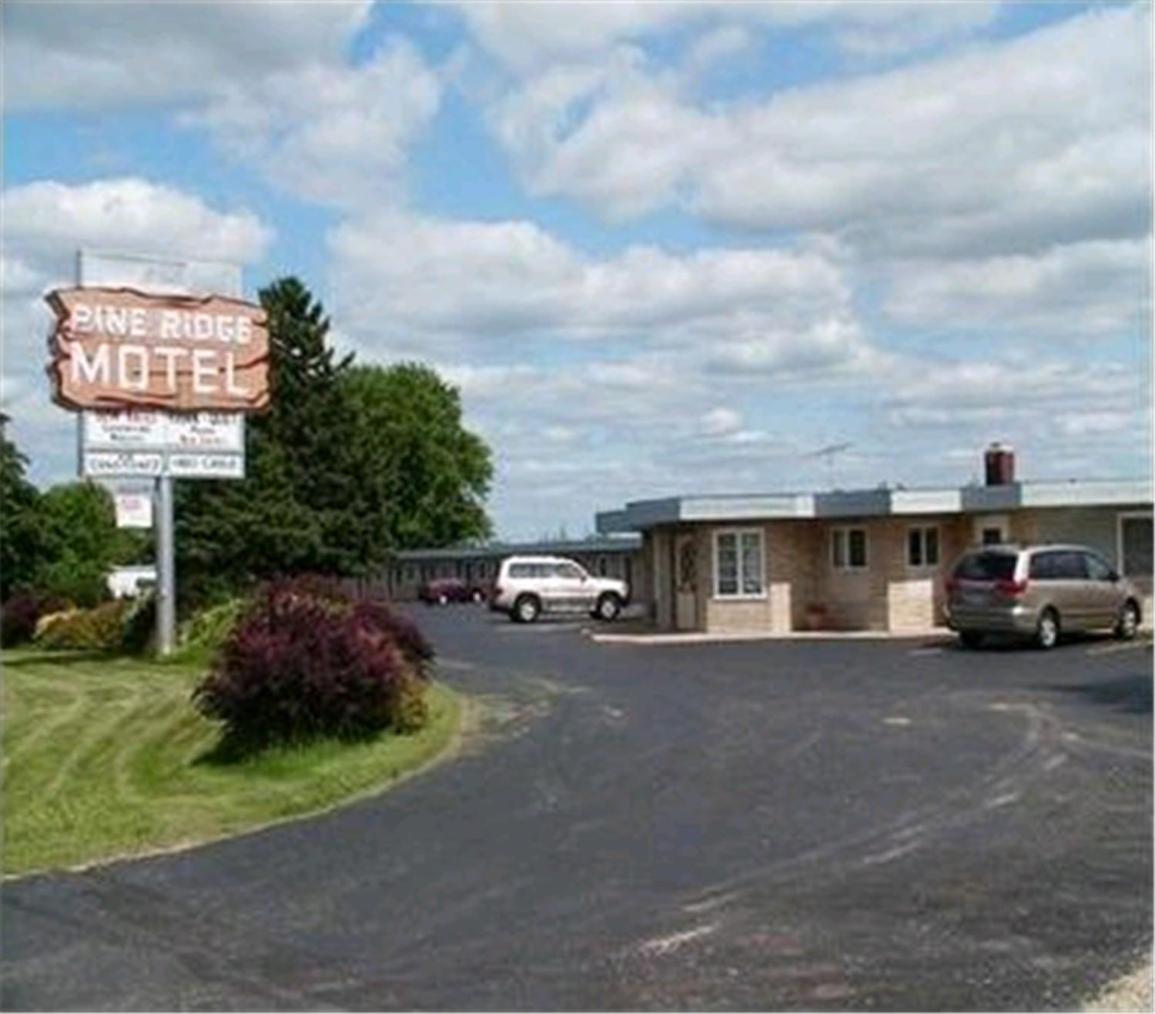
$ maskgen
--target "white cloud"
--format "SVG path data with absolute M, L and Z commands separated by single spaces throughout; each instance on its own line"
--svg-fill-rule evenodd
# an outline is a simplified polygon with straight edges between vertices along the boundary
M 456 348 L 469 343 L 492 354 L 496 342 L 619 339 L 633 349 L 717 349 L 729 343 L 774 342 L 773 354 L 755 365 L 784 368 L 809 361 L 818 347 L 827 360 L 834 351 L 851 357 L 863 339 L 852 318 L 850 290 L 837 265 L 819 250 L 705 249 L 682 256 L 642 245 L 604 258 L 585 257 L 531 222 L 438 221 L 393 213 L 340 224 L 330 236 L 333 301 L 344 327 L 362 346 L 374 340 L 413 349 Z
M 5 7 L 5 82 L 9 107 L 107 108 L 152 103 L 176 108 L 180 124 L 207 130 L 225 153 L 244 162 L 282 188 L 310 200 L 347 207 L 400 196 L 409 147 L 436 114 L 442 87 L 440 78 L 411 43 L 399 37 L 385 39 L 368 58 L 352 64 L 348 50 L 369 16 L 370 3 L 189 3 L 165 0 L 151 3 L 10 4 Z
M 690 24 L 702 31 L 730 27 L 786 28 L 812 26 L 829 28 L 840 45 L 857 54 L 879 55 L 916 49 L 960 34 L 964 35 L 991 20 L 998 5 L 981 1 L 961 4 L 892 3 L 864 3 L 859 0 L 833 0 L 821 3 L 743 3 L 691 2 L 669 3 L 594 3 L 554 2 L 522 3 L 465 1 L 458 8 L 479 44 L 507 68 L 519 74 L 530 74 L 552 64 L 580 62 L 623 42 L 634 42 Z
M 903 324 L 950 331 L 1066 339 L 1146 334 L 1150 323 L 1150 239 L 1115 240 L 1099 240 L 1053 247 L 1038 255 L 1021 254 L 969 260 L 900 262 L 892 267 L 884 309 L 891 318 Z
M 1149 412 L 1150 378 L 1130 364 L 1108 361 L 1090 365 L 1066 359 L 1041 359 L 1023 355 L 1009 355 L 987 361 L 939 361 L 912 359 L 903 370 L 896 371 L 897 383 L 879 403 L 891 425 L 953 428 L 970 423 L 1006 423 L 1035 433 L 1052 432 L 1060 428 L 1065 432 L 1104 432 L 1103 418 L 1129 418 L 1135 434 L 1139 436 L 1144 413 Z
M 716 407 L 703 414 L 699 420 L 699 430 L 703 435 L 713 437 L 727 436 L 739 431 L 742 423 L 741 414 L 735 410 L 723 407 Z
M 391 38 L 364 64 L 354 67 L 313 62 L 267 75 L 258 80 L 243 80 L 220 90 L 204 107 L 183 117 L 183 122 L 209 129 L 225 151 L 246 162 L 285 189 L 315 201 L 345 206 L 367 205 L 379 197 L 398 199 L 410 146 L 436 114 L 440 102 L 441 82 L 414 46 L 401 38 Z
M 8 108 L 61 106 L 71 108 L 181 101 L 198 98 L 225 87 L 316 61 L 340 61 L 351 38 L 365 24 L 371 5 L 368 0 L 337 3 L 195 3 L 153 0 L 149 3 L 6 3 L 3 8 L 5 97 Z
M 250 263 L 262 257 L 271 239 L 271 231 L 249 211 L 217 211 L 192 194 L 135 178 L 117 178 L 76 185 L 44 181 L 9 188 L 3 192 L 3 267 L 1 295 L 3 302 L 3 410 L 12 416 L 16 440 L 32 453 L 33 474 L 42 479 L 63 479 L 75 466 L 75 424 L 73 415 L 52 405 L 44 366 L 47 360 L 45 345 L 51 318 L 41 296 L 48 288 L 75 283 L 75 258 L 78 248 L 122 251 L 163 257 Z
M 961 481 L 979 476 L 981 448 L 994 439 L 1010 443 L 1015 449 L 1021 479 L 1086 478 L 1149 474 L 1151 419 L 1150 369 L 1122 361 L 1086 362 L 1077 359 L 1043 358 L 1009 354 L 987 362 L 936 361 L 920 357 L 894 373 L 895 385 L 877 396 L 864 433 L 887 438 L 873 448 L 871 466 L 888 478 L 917 483 Z
M 136 252 L 193 256 L 203 259 L 248 262 L 262 257 L 272 234 L 250 211 L 219 212 L 207 206 L 198 196 L 131 176 L 74 185 L 45 180 L 9 188 L 3 195 L 5 253 L 21 260 L 59 257 L 61 253 L 85 247 L 105 247 Z
M 1137 7 L 1098 10 L 1008 41 L 978 44 L 947 56 L 881 73 L 807 86 L 719 107 L 701 108 L 681 93 L 677 75 L 653 71 L 636 51 L 618 50 L 592 67 L 553 69 L 514 90 L 493 116 L 495 128 L 529 187 L 539 194 L 573 197 L 611 220 L 676 202 L 714 223 L 745 230 L 802 230 L 835 233 L 857 248 L 887 255 L 982 255 L 1035 251 L 1053 243 L 1144 235 L 1150 221 L 1150 9 Z

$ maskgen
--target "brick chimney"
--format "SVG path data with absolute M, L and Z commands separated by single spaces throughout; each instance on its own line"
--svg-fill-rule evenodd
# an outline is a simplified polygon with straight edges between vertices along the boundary
M 1013 448 L 998 442 L 992 442 L 984 452 L 985 478 L 985 485 L 990 486 L 1009 485 L 1015 483 L 1015 458 Z

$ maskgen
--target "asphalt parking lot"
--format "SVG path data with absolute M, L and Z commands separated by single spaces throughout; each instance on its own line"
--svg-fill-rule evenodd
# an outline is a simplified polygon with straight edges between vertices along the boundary
M 4 885 L 2 1002 L 6 1009 L 1054 1009 L 1075 1007 L 1150 951 L 1152 923 L 1152 659 L 1148 646 L 1084 640 L 1047 653 L 1006 649 L 975 653 L 918 641 L 788 641 L 664 647 L 592 644 L 573 623 L 515 627 L 477 607 L 415 612 L 440 652 L 444 677 L 485 705 L 458 758 L 384 795 L 323 816 L 187 852 Z

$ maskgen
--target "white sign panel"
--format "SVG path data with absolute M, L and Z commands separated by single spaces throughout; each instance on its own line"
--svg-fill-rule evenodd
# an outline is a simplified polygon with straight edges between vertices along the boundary
M 113 493 L 116 512 L 117 528 L 150 529 L 153 523 L 153 502 L 151 491 L 129 490 L 118 490 Z
M 159 411 L 122 411 L 118 412 L 88 411 L 83 413 L 82 438 L 85 449 L 152 450 L 190 450 L 244 452 L 244 419 L 240 414 L 213 412 L 183 413 L 176 414 Z
M 167 474 L 175 478 L 243 478 L 245 473 L 245 462 L 242 456 L 235 454 L 205 453 L 170 453 L 168 460 Z
M 131 287 L 141 291 L 164 294 L 215 293 L 235 298 L 242 297 L 242 280 L 240 267 L 234 264 L 186 259 L 167 259 L 109 251 L 82 250 L 78 258 L 78 281 L 85 286 Z
M 82 456 L 82 468 L 84 476 L 93 478 L 110 477 L 158 477 L 163 473 L 164 455 L 160 453 L 137 452 L 85 451 Z
M 244 417 L 238 413 L 200 412 L 167 416 L 168 446 L 175 449 L 188 450 L 244 452 Z
M 84 447 L 94 449 L 121 449 L 126 450 L 160 448 L 164 446 L 166 438 L 165 420 L 161 412 L 83 412 L 82 417 L 82 439 Z

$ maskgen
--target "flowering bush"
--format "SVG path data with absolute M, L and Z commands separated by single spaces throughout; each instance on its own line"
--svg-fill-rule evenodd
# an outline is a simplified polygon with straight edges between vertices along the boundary
M 48 649 L 62 649 L 113 652 L 121 649 L 127 620 L 133 606 L 129 600 L 113 600 L 101 604 L 91 609 L 82 609 L 46 614 L 38 624 L 35 639 L 38 646 Z
M 212 671 L 194 692 L 194 703 L 204 715 L 223 722 L 229 735 L 251 744 L 304 740 L 319 736 L 359 737 L 385 729 L 412 731 L 425 723 L 424 670 L 433 653 L 419 633 L 381 603 L 352 599 L 335 584 L 314 579 L 295 579 L 268 583 L 254 595 L 224 643 Z

